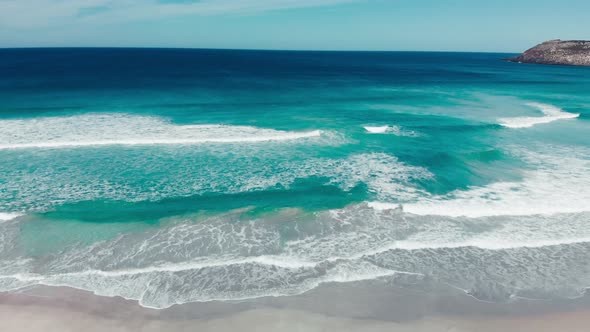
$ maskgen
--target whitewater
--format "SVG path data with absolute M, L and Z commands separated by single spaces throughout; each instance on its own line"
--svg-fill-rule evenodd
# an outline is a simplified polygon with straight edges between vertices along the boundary
M 499 120 L 502 126 L 510 128 L 529 128 L 539 124 L 545 124 L 560 120 L 571 119 L 577 118 L 581 114 L 572 113 L 563 111 L 562 109 L 553 105 L 540 103 L 528 103 L 527 106 L 540 110 L 544 116 L 526 117 L 503 118 Z
M 175 125 L 164 119 L 154 117 L 138 116 L 123 114 L 89 114 L 80 116 L 39 118 L 23 120 L 0 120 L 0 149 L 53 148 L 63 148 L 114 145 L 185 145 L 211 143 L 249 143 L 294 140 L 321 136 L 321 131 L 317 130 L 305 132 L 289 132 L 245 126 L 215 125 Z

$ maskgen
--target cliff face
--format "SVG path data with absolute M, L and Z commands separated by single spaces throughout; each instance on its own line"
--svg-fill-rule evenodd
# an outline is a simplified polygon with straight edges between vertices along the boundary
M 538 45 L 526 51 L 518 57 L 506 59 L 510 61 L 517 62 L 543 64 L 568 65 L 585 66 L 590 66 L 590 41 L 571 41 L 551 40 Z

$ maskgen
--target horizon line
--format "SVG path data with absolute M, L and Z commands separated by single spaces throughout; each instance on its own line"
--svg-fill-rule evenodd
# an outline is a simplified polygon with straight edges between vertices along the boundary
M 334 53 L 338 52 L 381 53 L 475 53 L 498 54 L 519 54 L 523 52 L 492 51 L 465 51 L 443 50 L 381 50 L 341 49 L 289 49 L 257 48 L 234 48 L 188 47 L 175 47 L 153 46 L 29 46 L 7 47 L 0 46 L 0 50 L 39 49 L 132 49 L 175 50 L 200 50 L 223 51 L 252 51 L 275 52 L 329 52 Z

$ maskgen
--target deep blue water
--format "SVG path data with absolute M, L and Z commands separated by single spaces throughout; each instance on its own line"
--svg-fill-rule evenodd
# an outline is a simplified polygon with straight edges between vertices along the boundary
M 590 284 L 588 261 L 590 182 L 590 68 L 517 64 L 502 61 L 511 54 L 396 52 L 304 52 L 167 49 L 1 49 L 0 56 L 0 290 L 15 290 L 36 284 L 63 285 L 139 300 L 142 305 L 160 308 L 183 302 L 238 299 L 303 293 L 325 282 L 347 282 L 391 278 L 405 272 L 456 286 L 487 300 L 505 301 L 518 296 L 547 298 L 575 296 Z

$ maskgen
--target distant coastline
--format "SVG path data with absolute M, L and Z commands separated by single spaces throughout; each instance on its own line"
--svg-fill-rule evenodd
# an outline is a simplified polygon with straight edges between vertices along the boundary
M 505 59 L 512 62 L 539 64 L 559 65 L 582 66 L 590 66 L 590 41 L 577 40 L 565 41 L 557 39 L 544 42 L 528 50 L 516 57 Z

